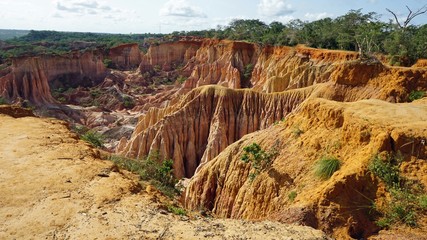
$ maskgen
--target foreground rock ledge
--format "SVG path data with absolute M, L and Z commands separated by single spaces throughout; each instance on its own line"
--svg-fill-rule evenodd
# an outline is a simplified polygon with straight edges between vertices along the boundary
M 142 191 L 132 175 L 126 175 L 117 171 L 110 162 L 100 160 L 98 152 L 76 138 L 67 128 L 64 122 L 51 119 L 40 119 L 32 117 L 15 118 L 0 113 L 0 136 L 3 141 L 0 147 L 0 220 L 0 239 L 205 239 L 239 239 L 243 238 L 254 239 L 327 239 L 326 235 L 320 231 L 307 227 L 286 225 L 273 222 L 253 222 L 233 220 L 207 219 L 188 220 L 165 212 L 161 213 L 159 200 L 162 196 L 157 193 Z

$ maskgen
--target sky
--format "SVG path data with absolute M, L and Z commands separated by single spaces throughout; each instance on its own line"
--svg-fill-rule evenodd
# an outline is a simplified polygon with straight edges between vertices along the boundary
M 361 9 L 365 13 L 374 11 L 382 15 L 384 22 L 394 17 L 385 10 L 388 8 L 398 14 L 399 18 L 405 19 L 408 12 L 406 5 L 414 11 L 427 4 L 427 0 L 0 0 L 0 29 L 47 30 L 85 32 L 122 33 L 126 34 L 133 33 L 169 33 L 175 31 L 185 31 L 215 28 L 219 25 L 224 26 L 234 19 L 258 19 L 266 23 L 277 21 L 285 23 L 293 19 L 298 19 L 310 21 L 316 20 L 326 17 L 334 18 L 345 14 L 352 9 Z M 427 24 L 427 13 L 414 19 L 413 24 Z

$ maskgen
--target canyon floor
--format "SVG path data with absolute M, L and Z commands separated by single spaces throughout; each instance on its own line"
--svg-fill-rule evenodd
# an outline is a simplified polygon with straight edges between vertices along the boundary
M 328 239 L 326 235 L 320 231 L 307 227 L 281 224 L 273 222 L 256 222 L 196 216 L 179 216 L 167 211 L 169 200 L 149 185 L 142 187 L 136 176 L 118 169 L 109 160 L 102 160 L 100 152 L 79 140 L 77 136 L 70 132 L 65 122 L 47 118 L 23 117 L 26 113 L 16 114 L 4 109 L 1 111 L 21 118 L 15 118 L 6 114 L 0 114 L 0 137 L 4 141 L 0 148 L 0 219 L 0 239 L 206 239 Z

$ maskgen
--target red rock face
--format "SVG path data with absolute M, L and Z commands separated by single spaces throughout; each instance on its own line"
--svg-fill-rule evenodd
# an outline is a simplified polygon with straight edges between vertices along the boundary
M 126 70 L 130 70 L 135 68 L 138 67 L 141 62 L 141 52 L 139 48 L 138 44 L 134 43 L 130 44 L 124 44 L 110 49 L 109 56 L 109 57 L 112 61 L 113 65 L 119 69 Z
M 50 92 L 50 84 L 62 84 L 63 81 L 67 81 L 67 84 L 74 86 L 89 86 L 100 82 L 105 76 L 107 71 L 102 61 L 103 59 L 102 55 L 90 52 L 87 52 L 82 54 L 76 53 L 65 56 L 53 56 L 25 57 L 13 59 L 12 64 L 8 73 L 0 78 L 0 94 L 4 97 L 13 101 L 19 98 L 26 99 L 37 105 L 49 104 L 55 102 Z
M 245 87 L 249 87 L 249 79 L 245 79 L 243 75 L 246 66 L 250 64 L 254 65 L 258 56 L 259 48 L 255 45 L 250 43 L 230 41 L 228 40 L 215 40 L 209 39 L 204 41 L 201 47 L 197 52 L 195 57 L 191 61 L 193 64 L 186 66 L 193 69 L 191 75 L 185 83 L 183 88 L 190 89 L 200 86 L 212 84 L 216 84 L 234 89 Z
M 198 166 L 207 162 L 215 157 L 230 144 L 238 140 L 244 135 L 271 126 L 274 122 L 279 121 L 308 98 L 318 97 L 340 101 L 355 101 L 363 99 L 375 98 L 395 102 L 402 101 L 413 86 L 419 86 L 427 72 L 423 70 L 388 69 L 379 63 L 367 64 L 357 60 L 358 54 L 353 52 L 322 50 L 300 47 L 268 47 L 260 49 L 252 44 L 238 42 L 214 40 L 204 40 L 196 55 L 188 61 L 185 68 L 192 72 L 178 94 L 190 92 L 184 97 L 165 108 L 154 108 L 141 118 L 130 140 L 121 142 L 117 151 L 130 157 L 143 157 L 151 151 L 159 151 L 164 157 L 173 159 L 175 163 L 175 174 L 179 177 L 191 177 Z M 247 64 L 255 65 L 250 80 L 251 90 L 232 91 L 232 88 L 241 88 L 243 83 L 242 72 Z M 230 89 L 213 87 L 190 89 L 207 84 L 223 85 Z M 155 47 L 160 53 L 163 45 Z
M 177 41 L 179 42 L 165 43 L 158 45 L 152 45 L 149 49 L 147 53 L 143 56 L 141 61 L 140 68 L 141 72 L 150 71 L 157 67 L 160 70 L 169 71 L 176 68 L 181 68 L 185 66 L 195 55 L 202 43 L 201 41 Z

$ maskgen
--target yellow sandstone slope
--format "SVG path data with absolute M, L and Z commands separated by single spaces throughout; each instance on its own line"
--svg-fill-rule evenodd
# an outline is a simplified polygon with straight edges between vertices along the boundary
M 394 104 L 372 99 L 348 103 L 337 102 L 319 98 L 314 98 L 306 101 L 286 119 L 266 129 L 249 134 L 228 147 L 212 160 L 200 167 L 192 179 L 186 191 L 185 206 L 192 209 L 205 208 L 210 210 L 219 217 L 225 217 L 251 219 L 274 219 L 286 222 L 299 223 L 321 229 L 340 239 L 351 237 L 356 238 L 366 237 L 379 230 L 373 222 L 373 216 L 369 214 L 375 201 L 378 205 L 385 200 L 384 187 L 368 170 L 368 164 L 375 154 L 385 151 L 394 152 L 400 151 L 405 159 L 400 169 L 406 177 L 427 186 L 427 149 L 426 145 L 427 133 L 427 99 L 421 100 L 411 103 Z M 242 162 L 243 148 L 257 142 L 266 152 L 274 148 L 278 153 L 271 167 L 262 172 L 251 182 L 248 176 L 251 171 L 250 165 Z M 341 161 L 342 167 L 329 179 L 324 181 L 315 176 L 313 167 L 318 159 L 324 156 L 334 156 Z M 426 215 L 418 215 L 419 222 L 417 239 L 427 232 Z M 291 194 L 297 197 L 292 200 Z
M 135 176 L 118 170 L 110 161 L 100 160 L 99 152 L 80 140 L 69 131 L 65 123 L 57 120 L 29 117 L 30 113 L 7 107 L 0 107 L 0 137 L 3 141 L 0 147 L 0 225 L 0 239 L 206 239 L 234 239 L 244 237 L 255 239 L 278 239 L 284 236 L 295 239 L 327 239 L 321 231 L 306 227 L 286 225 L 272 222 L 254 222 L 231 220 L 216 220 L 209 218 L 191 219 L 174 215 L 166 211 L 164 196 L 149 186 L 143 191 Z M 14 118 L 4 113 L 19 117 Z

